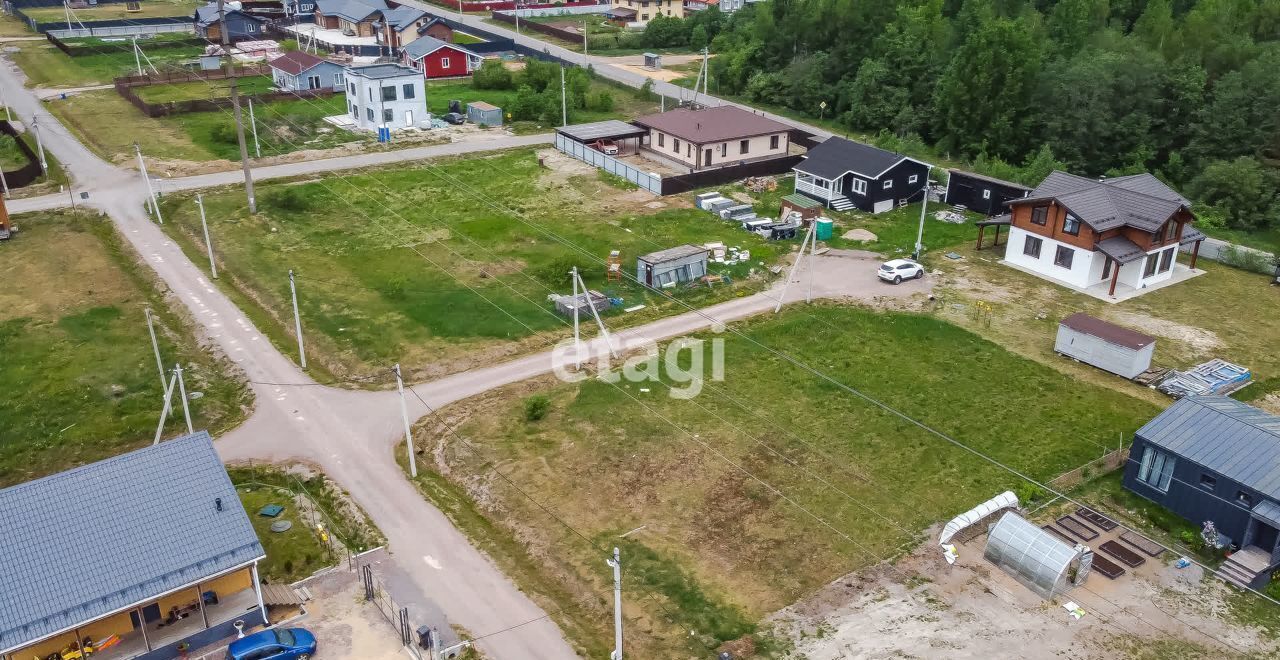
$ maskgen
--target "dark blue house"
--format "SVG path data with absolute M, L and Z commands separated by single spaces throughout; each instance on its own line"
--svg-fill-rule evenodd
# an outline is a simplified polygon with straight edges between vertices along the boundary
M 838 211 L 856 208 L 867 212 L 878 213 L 889 211 L 901 204 L 921 199 L 931 165 L 906 156 L 868 145 L 833 136 L 809 149 L 800 163 L 795 166 L 795 192 L 806 195 Z
M 264 39 L 267 22 L 265 18 L 229 7 L 224 7 L 225 20 L 230 42 Z M 193 17 L 195 33 L 200 37 L 219 44 L 222 38 L 222 21 L 216 4 L 210 4 L 196 9 Z
M 1219 532 L 1239 548 L 1220 569 L 1229 580 L 1256 587 L 1265 585 L 1280 565 L 1280 418 L 1225 396 L 1192 396 L 1181 399 L 1136 432 L 1123 480 L 1124 487 L 1165 507 L 1198 526 L 1211 520 Z

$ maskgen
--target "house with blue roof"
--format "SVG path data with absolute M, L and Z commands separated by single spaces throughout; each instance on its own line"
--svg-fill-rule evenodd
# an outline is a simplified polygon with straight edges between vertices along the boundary
M 1169 509 L 1198 527 L 1211 520 L 1221 537 L 1238 548 L 1221 567 L 1220 573 L 1230 581 L 1257 588 L 1265 585 L 1280 566 L 1280 418 L 1225 396 L 1190 396 L 1179 400 L 1136 432 L 1123 478 L 1124 487 Z
M 92 657 L 104 660 L 166 660 L 177 656 L 179 643 L 195 648 L 235 635 L 237 621 L 246 631 L 267 623 L 257 566 L 266 555 L 208 433 L 204 431 L 0 490 L 0 607 L 0 658 L 7 660 L 83 655 L 92 647 Z

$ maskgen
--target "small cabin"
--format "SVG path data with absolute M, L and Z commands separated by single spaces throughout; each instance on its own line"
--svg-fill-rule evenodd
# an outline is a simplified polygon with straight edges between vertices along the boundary
M 1056 352 L 1129 379 L 1134 378 L 1150 368 L 1155 346 L 1155 338 L 1081 313 L 1075 313 L 1063 319 L 1060 323 L 1055 344 Z

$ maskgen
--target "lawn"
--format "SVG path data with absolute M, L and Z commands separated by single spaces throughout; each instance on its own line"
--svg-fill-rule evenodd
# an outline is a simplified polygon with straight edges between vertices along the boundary
M 621 546 L 628 601 L 631 652 L 642 657 L 709 657 L 719 643 L 758 631 L 762 617 L 850 571 L 860 569 L 921 541 L 923 530 L 1007 488 L 1029 492 L 1014 476 L 780 359 L 769 350 L 778 349 L 1038 479 L 1048 479 L 1099 456 L 1099 445 L 1130 434 L 1158 411 L 1155 406 L 1108 389 L 1082 383 L 933 316 L 817 304 L 735 326 L 745 336 L 726 335 L 724 382 L 708 382 L 701 395 L 685 401 L 665 396 L 672 381 L 610 384 L 598 379 L 568 385 L 547 377 L 456 404 L 419 426 L 420 468 L 443 459 L 449 478 L 425 469 L 419 485 L 499 560 L 523 588 L 556 614 L 586 657 L 603 657 L 608 641 L 608 571 L 597 549 Z M 550 398 L 550 412 L 540 421 L 529 421 L 524 403 L 536 393 Z M 551 514 L 590 541 L 568 532 Z
M 6 170 L 13 170 L 24 166 L 28 164 L 27 156 L 19 148 L 17 139 L 8 135 L 0 134 L 0 169 Z
M 478 43 L 485 43 L 485 40 L 462 32 L 454 32 L 452 42 L 453 44 L 462 45 Z
M 20 188 L 12 188 L 8 197 L 13 199 L 38 196 L 59 191 L 67 182 L 67 176 L 61 165 L 50 151 L 45 151 L 46 173 L 28 185 Z M 15 138 L 0 133 L 0 165 L 6 170 L 11 170 L 27 165 L 25 155 L 19 150 Z M 23 140 L 38 157 L 39 153 L 35 136 L 30 132 L 21 133 L 18 139 Z
M 449 100 L 461 100 L 464 113 L 467 102 L 483 101 L 505 109 L 509 108 L 517 94 L 515 89 L 505 90 L 475 89 L 468 80 L 428 83 L 426 90 L 428 110 L 437 115 L 447 113 Z M 582 123 L 613 119 L 628 119 L 658 111 L 657 102 L 637 99 L 634 91 L 616 86 L 601 80 L 594 80 L 588 93 L 609 92 L 616 102 L 612 111 L 595 111 L 583 109 L 570 109 L 570 123 Z
M 88 21 L 169 17 L 188 17 L 192 15 L 196 7 L 205 4 L 199 0 L 140 0 L 140 11 L 127 11 L 125 2 L 106 3 L 82 9 L 75 9 L 73 18 L 82 21 Z M 60 6 L 53 7 L 34 7 L 21 9 L 28 17 L 38 22 L 65 22 L 65 10 Z
M 256 485 L 237 485 L 237 491 L 258 537 L 266 550 L 266 558 L 260 566 L 262 577 L 275 582 L 291 583 L 306 577 L 323 568 L 337 563 L 332 551 L 321 543 L 308 517 L 297 510 L 293 493 L 286 489 Z M 275 519 L 258 515 L 258 511 L 268 504 L 275 504 L 285 507 L 285 511 Z M 280 533 L 270 530 L 271 524 L 278 520 L 287 520 L 293 523 L 289 530 Z
M 105 159 L 117 163 L 127 163 L 134 159 L 134 142 L 141 144 L 144 155 L 154 159 L 197 161 L 213 160 L 218 157 L 212 152 L 196 144 L 183 126 L 170 118 L 148 118 L 113 90 L 98 90 L 79 94 L 49 102 L 47 107 L 86 145 Z
M 213 80 L 211 81 L 197 81 L 137 87 L 132 90 L 146 103 L 160 103 L 178 101 L 230 98 L 230 85 L 228 80 Z M 238 92 L 242 95 L 262 94 L 271 91 L 273 82 L 270 76 L 250 76 L 237 79 Z
M 277 101 L 254 104 L 254 118 L 257 124 L 259 146 L 263 157 L 283 154 L 303 149 L 324 149 L 355 142 L 375 144 L 372 135 L 354 133 L 339 129 L 324 121 L 324 117 L 343 114 L 345 110 L 345 98 L 342 94 L 314 99 Z M 239 154 L 233 119 L 228 110 L 177 114 L 162 119 L 166 124 L 177 127 L 205 152 L 222 159 L 238 160 Z M 241 105 L 246 121 L 246 140 L 250 155 L 254 155 L 251 130 L 248 125 L 248 106 Z
M 204 198 L 224 286 L 287 355 L 295 354 L 287 279 L 288 268 L 297 271 L 309 367 L 345 377 L 381 371 L 398 360 L 415 379 L 459 370 L 538 347 L 569 336 L 568 321 L 554 314 L 547 295 L 571 293 L 567 272 L 578 264 L 588 285 L 646 309 L 626 315 L 614 308 L 609 322 L 616 326 L 645 322 L 683 309 L 625 282 L 605 282 L 603 265 L 570 247 L 567 243 L 602 261 L 612 248 L 621 250 L 624 268 L 634 273 L 635 256 L 688 242 L 722 241 L 751 250 L 753 263 L 712 267 L 733 277 L 734 286 L 692 289 L 678 293 L 689 304 L 704 305 L 760 288 L 767 280 L 765 269 L 789 244 L 769 243 L 674 200 L 657 200 L 643 192 L 621 190 L 604 181 L 596 170 L 569 161 L 550 170 L 540 167 L 536 151 L 524 149 L 483 156 L 443 159 L 426 166 L 401 165 L 373 173 L 332 177 L 308 183 L 270 182 L 258 187 L 259 215 L 249 216 L 240 191 L 208 192 Z M 190 197 L 169 196 L 165 202 L 166 228 L 196 260 L 204 258 L 197 211 Z M 528 224 L 486 204 L 490 201 L 515 208 L 528 217 Z M 543 229 L 565 239 L 565 244 L 543 233 Z
M 34 86 L 70 87 L 110 83 L 115 77 L 136 74 L 137 68 L 134 52 L 129 43 L 114 43 L 103 46 L 98 54 L 71 57 L 47 43 L 42 42 L 22 43 L 17 52 L 9 55 L 28 77 L 28 84 Z M 199 46 L 167 47 L 148 51 L 144 44 L 143 49 L 155 66 L 161 70 L 174 67 L 184 61 L 192 60 L 203 51 Z
M 164 296 L 108 222 L 93 214 L 66 213 L 17 216 L 21 232 L 15 239 L 0 244 L 0 278 L 8 284 L 0 290 L 0 386 L 5 395 L 0 400 L 0 485 L 8 485 L 111 456 L 152 442 L 163 395 L 143 311 L 149 305 L 155 314 L 161 353 L 166 363 L 183 362 L 187 391 L 203 394 L 190 402 L 195 426 L 216 433 L 237 424 L 252 401 L 242 383 L 229 376 L 229 363 L 214 359 L 200 349 L 184 316 L 167 309 Z M 169 436 L 183 429 L 180 413 L 167 426 Z

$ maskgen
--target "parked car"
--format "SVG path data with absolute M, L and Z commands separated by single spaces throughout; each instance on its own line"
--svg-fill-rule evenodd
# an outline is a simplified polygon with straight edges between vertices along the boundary
M 909 259 L 897 259 L 886 262 L 879 269 L 876 274 L 881 280 L 899 284 L 905 279 L 919 279 L 925 275 L 923 266 Z
M 231 643 L 227 651 L 226 660 L 308 660 L 315 654 L 317 646 L 316 640 L 312 633 L 302 628 L 277 628 L 262 631 L 246 636 Z
M 619 149 L 617 145 L 614 141 L 606 139 L 602 139 L 596 141 L 589 146 L 607 155 L 613 156 L 619 154 Z
M 461 125 L 465 123 L 465 118 L 462 114 L 454 112 L 443 114 L 440 118 L 447 123 L 455 125 Z

